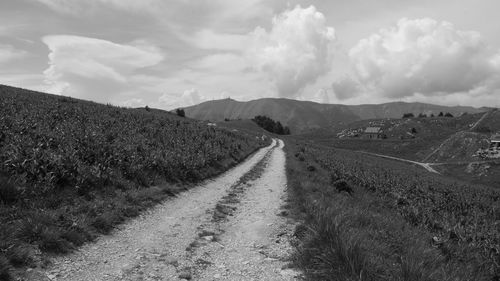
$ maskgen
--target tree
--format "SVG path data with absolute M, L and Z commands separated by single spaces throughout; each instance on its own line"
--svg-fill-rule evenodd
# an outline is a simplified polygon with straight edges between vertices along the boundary
M 185 113 L 184 109 L 179 108 L 177 109 L 176 110 L 176 114 L 181 117 L 185 117 Z
M 425 118 L 428 116 L 426 114 L 422 113 L 421 113 L 417 116 L 420 118 Z
M 150 110 L 149 106 L 146 105 L 145 108 L 145 110 L 149 112 Z
M 454 116 L 450 113 L 448 112 L 443 116 L 448 117 L 452 117 Z
M 438 116 L 439 117 L 443 117 L 443 112 L 440 112 Z
M 414 114 L 412 113 L 404 113 L 402 118 L 413 118 L 414 116 Z
M 430 116 L 431 117 L 435 117 L 435 116 L 432 112 Z
M 412 134 L 416 134 L 417 132 L 416 128 L 413 127 L 411 130 L 411 132 Z
M 284 126 L 278 121 L 277 122 L 270 118 L 266 116 L 264 116 L 258 115 L 260 116 L 256 116 L 252 119 L 257 125 L 270 132 L 282 135 L 286 134 L 290 134 L 290 131 L 288 127 Z

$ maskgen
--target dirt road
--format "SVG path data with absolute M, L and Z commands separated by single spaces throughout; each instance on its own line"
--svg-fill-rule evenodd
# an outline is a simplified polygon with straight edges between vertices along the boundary
M 42 273 L 45 280 L 294 280 L 298 274 L 295 270 L 286 269 L 287 260 L 291 252 L 291 247 L 288 242 L 292 231 L 293 225 L 280 215 L 286 187 L 284 144 L 281 140 L 273 140 L 272 145 L 262 149 L 243 163 L 217 178 L 181 194 L 177 197 L 162 204 L 123 226 L 111 235 L 101 237 L 95 243 L 87 244 L 76 252 L 53 260 L 53 266 Z
M 359 152 L 371 155 L 389 159 L 395 160 L 408 163 L 417 165 L 422 167 L 428 171 L 429 172 L 433 173 L 440 174 L 440 173 L 430 166 L 434 163 L 424 163 L 410 160 L 396 157 L 385 155 L 374 153 L 362 151 L 357 151 Z

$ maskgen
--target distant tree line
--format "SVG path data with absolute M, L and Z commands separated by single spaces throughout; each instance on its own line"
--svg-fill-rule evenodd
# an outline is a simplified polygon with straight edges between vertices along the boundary
M 413 118 L 416 116 L 412 113 L 404 113 L 402 117 L 403 119 L 408 118 Z M 447 112 L 448 113 L 443 114 L 443 112 L 440 112 L 438 116 L 439 117 L 454 117 L 451 113 Z M 418 118 L 424 118 L 428 117 L 427 114 L 421 113 L 418 116 Z M 434 114 L 430 114 L 429 117 L 435 117 Z
M 251 120 L 254 121 L 257 125 L 270 132 L 281 135 L 289 135 L 291 130 L 287 127 L 282 125 L 279 121 L 276 121 L 266 116 L 257 115 Z

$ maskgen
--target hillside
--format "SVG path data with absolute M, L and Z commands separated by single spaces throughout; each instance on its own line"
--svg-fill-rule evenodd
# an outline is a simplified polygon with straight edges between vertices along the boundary
M 306 273 L 308 280 L 330 280 L 331 276 L 344 280 L 495 280 L 500 276 L 499 258 L 500 240 L 498 224 L 498 211 L 500 207 L 498 183 L 492 188 L 460 181 L 463 177 L 445 177 L 396 161 L 356 152 L 331 148 L 300 140 L 293 136 L 286 138 L 288 188 L 293 214 L 301 219 L 303 224 L 298 232 L 298 253 L 296 262 Z
M 315 132 L 311 134 L 305 134 L 299 138 L 313 140 L 319 143 L 340 148 L 355 150 L 360 150 L 394 156 L 417 161 L 421 161 L 450 137 L 461 132 L 467 131 L 482 117 L 483 113 L 469 114 L 452 118 L 440 117 L 389 119 L 362 120 L 343 125 L 329 134 Z M 366 127 L 372 126 L 381 127 L 386 139 L 378 140 L 370 140 L 362 138 L 362 133 Z M 452 148 L 458 148 L 453 145 Z
M 269 143 L 269 139 L 263 140 L 259 134 L 231 130 L 209 126 L 204 122 L 182 118 L 161 110 L 122 108 L 0 85 L 0 225 L 0 275 L 4 274 L 9 263 L 14 266 L 30 265 L 39 258 L 37 253 L 64 253 L 94 238 L 97 234 L 110 232 L 114 226 L 128 218 L 137 216 L 141 211 L 204 179 L 221 173 L 244 159 L 259 148 Z
M 440 112 L 449 112 L 456 116 L 460 115 L 465 112 L 472 113 L 486 112 L 486 108 L 460 107 L 462 106 L 450 107 L 419 103 L 409 103 L 397 102 L 382 104 L 352 105 L 328 104 L 323 104 L 307 101 L 301 101 L 285 99 L 268 98 L 245 102 L 241 102 L 230 99 L 217 100 L 205 102 L 200 104 L 185 108 L 186 115 L 192 118 L 203 120 L 220 121 L 226 118 L 231 119 L 250 119 L 258 115 L 265 115 L 275 120 L 280 121 L 284 125 L 290 127 L 292 133 L 301 133 L 322 128 L 334 129 L 338 127 L 358 120 L 388 118 L 399 118 L 405 113 L 411 112 L 415 114 L 424 113 L 428 114 L 433 113 L 436 115 Z

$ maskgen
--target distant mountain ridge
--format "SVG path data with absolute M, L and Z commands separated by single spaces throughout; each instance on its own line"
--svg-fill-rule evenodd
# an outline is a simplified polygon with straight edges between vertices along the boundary
M 433 112 L 436 116 L 439 112 L 449 112 L 454 115 L 459 115 L 465 112 L 470 113 L 486 112 L 488 108 L 477 108 L 466 106 L 444 106 L 421 103 L 394 102 L 381 104 L 347 105 L 337 104 L 324 104 L 308 101 L 302 101 L 278 98 L 265 98 L 250 101 L 242 102 L 230 99 L 226 99 L 209 101 L 185 108 L 186 115 L 192 118 L 204 120 L 219 121 L 226 119 L 249 119 L 259 115 L 265 115 L 275 120 L 279 121 L 284 125 L 290 127 L 293 133 L 298 133 L 321 128 L 333 128 L 339 125 L 361 120 L 385 118 L 400 118 L 405 113 L 412 113 L 416 114 L 423 113 L 429 114 Z

